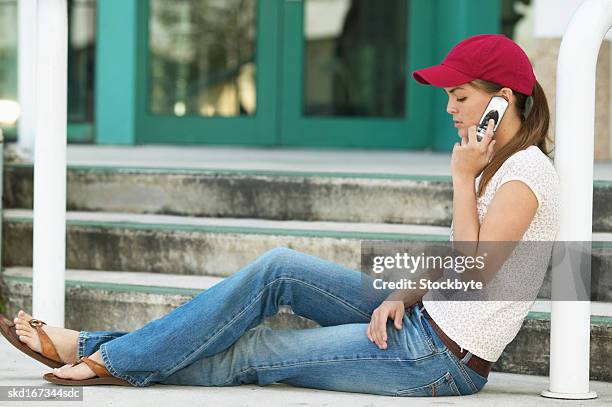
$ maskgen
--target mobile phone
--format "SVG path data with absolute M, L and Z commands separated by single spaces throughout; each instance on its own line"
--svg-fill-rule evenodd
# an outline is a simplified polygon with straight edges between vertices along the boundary
M 477 128 L 477 139 L 480 143 L 486 132 L 487 124 L 490 119 L 494 119 L 495 123 L 494 126 L 493 131 L 495 131 L 501 121 L 508 106 L 508 101 L 502 97 L 498 96 L 493 96 L 484 111 Z

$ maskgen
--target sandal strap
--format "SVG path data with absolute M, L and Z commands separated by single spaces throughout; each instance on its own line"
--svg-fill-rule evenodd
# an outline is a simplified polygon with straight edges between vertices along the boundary
M 113 377 L 108 371 L 105 367 L 105 366 L 90 359 L 86 357 L 83 357 L 71 366 L 75 366 L 81 363 L 85 363 L 98 377 Z
M 41 345 L 42 352 L 41 353 L 48 358 L 56 361 L 61 363 L 61 359 L 54 344 L 46 333 L 42 328 L 43 325 L 46 325 L 46 323 L 40 320 L 36 319 L 31 319 L 29 322 L 30 326 L 36 329 Z

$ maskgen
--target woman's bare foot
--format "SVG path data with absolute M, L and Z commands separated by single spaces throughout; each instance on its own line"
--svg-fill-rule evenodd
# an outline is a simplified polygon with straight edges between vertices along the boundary
M 59 378 L 77 380 L 83 380 L 95 377 L 97 375 L 84 363 L 80 363 L 79 365 L 73 366 L 69 364 L 62 366 L 61 368 L 53 369 L 53 374 Z M 99 351 L 98 351 L 88 357 L 88 358 L 100 364 L 104 365 Z
M 79 331 L 71 330 L 57 327 L 53 327 L 43 324 L 42 328 L 56 347 L 58 353 L 63 363 L 76 363 Z M 36 329 L 30 326 L 28 322 L 33 318 L 21 309 L 14 321 L 17 335 L 19 336 L 19 340 L 35 351 L 41 353 L 42 349 L 41 343 Z

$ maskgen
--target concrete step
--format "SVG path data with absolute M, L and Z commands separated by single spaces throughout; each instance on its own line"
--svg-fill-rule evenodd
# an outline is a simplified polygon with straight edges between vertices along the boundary
M 197 170 L 90 167 L 69 167 L 67 204 L 68 210 L 168 214 L 192 216 L 334 221 L 450 225 L 451 218 L 452 188 L 447 176 L 416 176 L 372 174 L 309 173 L 265 171 Z M 5 167 L 4 195 L 7 208 L 32 208 L 32 167 L 27 165 L 9 165 Z
M 280 246 L 286 246 L 337 262 L 353 269 L 360 268 L 360 239 L 411 240 L 448 240 L 449 228 L 419 225 L 405 225 L 327 222 L 282 221 L 255 219 L 202 218 L 161 215 L 149 215 L 96 212 L 68 212 L 67 217 L 67 267 L 79 269 L 145 271 L 163 273 L 227 276 L 238 270 L 269 249 Z M 3 264 L 8 267 L 15 266 L 31 266 L 32 250 L 32 210 L 9 210 L 4 212 L 4 231 Z
M 78 330 L 130 330 L 139 328 L 149 321 L 160 317 L 221 280 L 223 278 L 202 276 L 163 275 L 151 273 L 117 272 L 82 270 L 67 270 L 66 275 L 66 327 Z M 547 375 L 549 370 L 548 362 L 550 325 L 550 313 L 541 311 L 547 304 L 540 302 L 534 304 L 534 311 L 530 312 L 518 335 L 508 346 L 503 355 L 494 365 L 494 370 L 512 373 Z M 593 309 L 598 315 L 591 316 L 591 379 L 612 382 L 612 366 L 609 362 L 612 358 L 612 304 L 593 304 Z M 2 271 L 1 287 L 9 315 L 15 314 L 19 308 L 31 310 L 31 268 L 9 268 Z M 313 328 L 318 325 L 310 320 L 293 314 L 290 308 L 281 306 L 280 312 L 263 323 L 274 328 Z
M 67 267 L 75 269 L 102 270 L 120 270 L 192 275 L 227 276 L 240 269 L 266 251 L 275 247 L 284 246 L 314 255 L 356 270 L 361 268 L 361 240 L 442 241 L 447 241 L 450 231 L 448 227 L 364 223 L 284 221 L 256 219 L 202 218 L 162 215 L 151 215 L 99 212 L 67 212 Z M 4 212 L 3 243 L 3 266 L 32 266 L 32 212 L 28 210 L 9 210 Z M 612 234 L 597 233 L 593 235 L 592 288 L 592 301 L 612 301 Z M 542 298 L 550 298 L 550 271 L 540 291 Z
M 365 173 L 294 171 L 285 170 L 217 169 L 146 168 L 106 166 L 69 166 L 67 208 L 76 211 L 100 211 L 163 214 L 210 217 L 250 218 L 383 223 L 420 224 L 450 226 L 452 215 L 452 187 L 449 175 L 411 175 L 396 173 Z M 5 167 L 4 182 L 4 199 L 6 208 L 31 209 L 33 200 L 33 169 L 31 164 L 10 164 Z M 593 231 L 612 231 L 612 181 L 594 181 Z

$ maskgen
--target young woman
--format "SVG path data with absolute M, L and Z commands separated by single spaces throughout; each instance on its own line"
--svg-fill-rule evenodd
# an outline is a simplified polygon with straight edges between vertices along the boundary
M 66 364 L 43 377 L 51 382 L 70 385 L 107 384 L 146 386 L 156 383 L 181 385 L 222 386 L 255 383 L 262 385 L 277 382 L 310 388 L 404 396 L 440 396 L 473 394 L 484 388 L 491 365 L 517 333 L 532 303 L 527 301 L 459 302 L 433 301 L 426 295 L 387 290 L 375 290 L 366 295 L 362 287 L 363 274 L 316 257 L 285 248 L 276 248 L 262 255 L 243 269 L 169 313 L 133 332 L 81 332 L 45 326 L 21 310 L 13 321 L 3 320 L 2 333 L 19 349 L 53 367 Z M 558 225 L 558 180 L 545 147 L 550 117 L 544 92 L 537 82 L 527 56 L 516 43 L 501 35 L 480 35 L 466 39 L 455 46 L 441 64 L 413 72 L 415 80 L 442 88 L 448 97 L 447 109 L 462 140 L 453 147 L 451 162 L 454 193 L 451 240 L 477 242 L 493 241 L 554 240 Z M 318 322 L 321 328 L 298 330 L 273 330 L 259 325 L 263 319 L 276 313 L 280 305 L 290 305 L 295 313 Z M 490 122 L 485 137 L 478 142 L 475 127 L 493 95 L 503 96 L 510 104 L 494 135 Z M 531 271 L 531 275 L 544 276 L 545 266 Z

